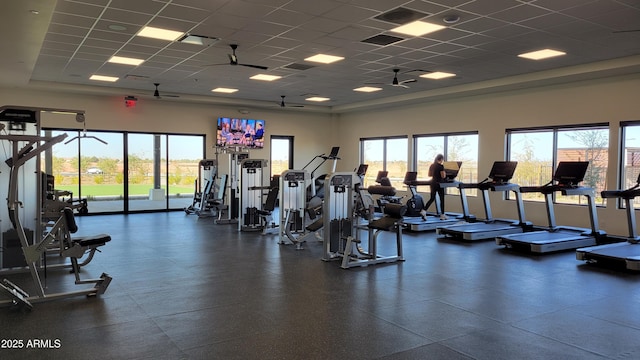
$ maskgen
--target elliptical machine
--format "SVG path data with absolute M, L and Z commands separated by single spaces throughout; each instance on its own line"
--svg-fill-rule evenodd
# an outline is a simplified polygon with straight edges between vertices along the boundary
M 424 207 L 425 204 L 424 199 L 417 191 L 417 186 L 422 185 L 428 185 L 429 181 L 423 182 L 417 180 L 417 172 L 408 171 L 405 175 L 403 182 L 409 190 L 411 197 L 407 200 L 406 205 L 407 209 L 405 215 L 405 216 L 410 217 L 416 217 L 421 216 L 420 212 Z M 436 196 L 436 205 L 439 210 L 440 207 L 439 200 Z

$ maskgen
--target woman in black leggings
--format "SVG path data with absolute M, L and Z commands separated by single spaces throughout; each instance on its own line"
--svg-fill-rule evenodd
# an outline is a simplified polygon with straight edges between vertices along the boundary
M 421 212 L 422 217 L 426 220 L 426 211 L 435 200 L 437 194 L 440 199 L 441 208 L 436 210 L 442 220 L 448 219 L 444 211 L 444 206 L 445 190 L 440 185 L 446 178 L 446 173 L 443 166 L 444 158 L 443 154 L 438 154 L 429 168 L 428 175 L 432 178 L 430 186 L 430 192 L 431 190 L 430 198 Z

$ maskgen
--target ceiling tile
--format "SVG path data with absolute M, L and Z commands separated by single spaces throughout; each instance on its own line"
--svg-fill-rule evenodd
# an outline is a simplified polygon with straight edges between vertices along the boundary
M 521 3 L 516 0 L 492 0 L 490 1 L 470 1 L 464 4 L 457 7 L 461 9 L 478 15 L 485 16 L 501 11 L 521 5 Z
M 357 23 L 363 20 L 368 19 L 379 14 L 379 12 L 350 5 L 343 5 L 335 8 L 324 14 L 323 16 L 334 20 L 343 21 L 351 23 Z
M 331 0 L 316 1 L 300 0 L 292 0 L 286 4 L 283 8 L 289 10 L 318 16 L 328 12 L 334 9 L 341 4 Z
M 197 23 L 201 22 L 211 15 L 211 13 L 202 9 L 169 4 L 156 15 L 160 16 L 180 20 L 187 22 L 192 22 Z
M 122 9 L 128 12 L 135 12 L 145 14 L 156 14 L 164 7 L 168 5 L 160 1 L 149 0 L 137 0 L 133 1 L 129 0 L 111 0 L 108 4 L 109 8 L 116 9 Z
M 314 16 L 301 12 L 287 10 L 281 9 L 277 9 L 262 18 L 265 22 L 269 22 L 288 26 L 292 27 L 299 26 L 311 20 Z
M 513 23 L 524 21 L 528 19 L 548 14 L 550 13 L 549 11 L 541 8 L 526 4 L 514 7 L 497 12 L 491 14 L 490 17 Z
M 54 13 L 59 13 L 72 14 L 75 16 L 83 16 L 92 19 L 98 18 L 104 8 L 104 6 L 88 4 L 79 2 L 65 1 L 58 1 Z
M 152 18 L 152 15 L 146 14 L 136 13 L 123 10 L 113 9 L 107 9 L 104 13 L 101 19 L 111 21 L 118 23 L 122 23 L 136 25 L 140 27 L 147 24 Z

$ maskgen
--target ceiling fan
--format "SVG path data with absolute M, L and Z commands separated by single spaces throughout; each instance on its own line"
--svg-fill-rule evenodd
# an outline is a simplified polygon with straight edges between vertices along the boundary
M 298 107 L 300 108 L 305 106 L 303 105 L 286 105 L 285 102 L 285 95 L 281 95 L 281 101 L 278 103 L 280 107 Z
M 231 50 L 232 48 L 232 53 L 228 55 L 229 59 L 229 63 L 210 64 L 204 66 L 214 66 L 223 65 L 242 66 L 254 68 L 263 70 L 267 70 L 268 68 L 269 67 L 259 65 L 255 65 L 249 64 L 239 63 L 238 60 L 236 53 L 236 49 L 238 48 L 238 44 L 230 44 Z
M 400 81 L 398 79 L 398 74 L 400 70 L 401 69 L 395 68 L 393 70 L 394 74 L 394 78 L 390 84 L 384 83 L 385 84 L 392 86 L 405 88 L 409 88 L 409 86 L 405 85 L 405 84 L 417 82 L 417 80 L 415 79 L 408 79 Z M 367 83 L 370 84 L 384 84 L 382 83 Z
M 156 99 L 160 99 L 163 97 L 172 97 L 176 98 L 180 96 L 179 95 L 165 94 L 162 96 L 160 95 L 159 90 L 158 88 L 160 84 L 158 83 L 154 83 L 155 87 L 155 90 L 153 95 Z

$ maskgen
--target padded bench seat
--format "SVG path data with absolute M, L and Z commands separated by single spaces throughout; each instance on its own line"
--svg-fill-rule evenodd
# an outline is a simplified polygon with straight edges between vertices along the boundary
M 100 234 L 96 235 L 79 237 L 72 238 L 73 243 L 85 247 L 98 246 L 103 245 L 112 240 L 111 239 L 110 235 L 104 234 Z

